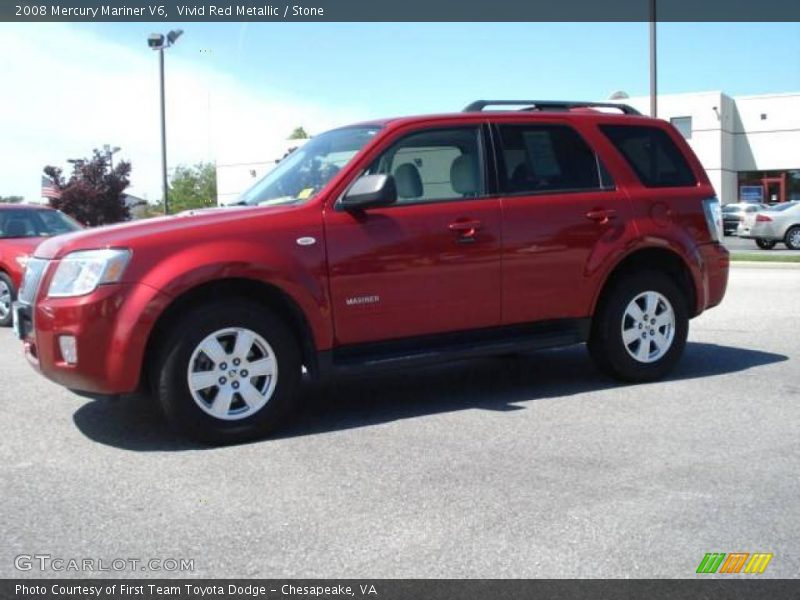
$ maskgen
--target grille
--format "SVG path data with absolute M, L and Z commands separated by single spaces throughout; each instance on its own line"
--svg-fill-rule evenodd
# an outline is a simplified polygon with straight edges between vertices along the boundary
M 48 264 L 48 260 L 32 258 L 28 261 L 21 286 L 18 295 L 18 301 L 25 304 L 32 305 L 34 302 L 40 282 Z

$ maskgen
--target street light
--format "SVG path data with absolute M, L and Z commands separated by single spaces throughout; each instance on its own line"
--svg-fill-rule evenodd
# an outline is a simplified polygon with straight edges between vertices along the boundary
M 148 38 L 148 46 L 159 53 L 160 89 L 161 129 L 163 193 L 164 207 L 165 214 L 169 214 L 166 144 L 165 100 L 164 67 L 164 49 L 172 46 L 183 33 L 181 29 L 172 30 L 166 35 L 155 33 L 151 34 Z

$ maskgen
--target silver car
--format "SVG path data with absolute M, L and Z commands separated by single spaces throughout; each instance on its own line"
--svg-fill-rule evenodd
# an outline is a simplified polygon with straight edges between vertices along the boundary
M 792 201 L 773 206 L 768 210 L 757 213 L 749 231 L 741 233 L 740 237 L 754 239 L 759 247 L 763 249 L 771 249 L 779 242 L 784 242 L 789 249 L 800 250 L 800 201 Z

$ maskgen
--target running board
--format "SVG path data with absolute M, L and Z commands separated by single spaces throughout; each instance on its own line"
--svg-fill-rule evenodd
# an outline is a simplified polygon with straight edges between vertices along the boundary
M 345 346 L 319 354 L 319 371 L 322 378 L 332 375 L 345 375 L 369 373 L 478 357 L 524 352 L 583 343 L 587 341 L 591 322 L 589 318 L 577 319 L 564 319 L 528 324 L 450 333 L 381 342 Z

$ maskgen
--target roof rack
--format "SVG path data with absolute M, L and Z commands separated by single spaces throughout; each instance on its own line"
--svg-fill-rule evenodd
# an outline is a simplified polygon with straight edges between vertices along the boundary
M 574 108 L 611 108 L 616 109 L 627 115 L 640 115 L 641 113 L 629 105 L 607 102 L 554 101 L 550 100 L 479 100 L 471 103 L 464 108 L 462 112 L 480 112 L 489 106 L 523 106 L 520 111 L 551 111 L 555 112 L 564 111 L 568 111 Z

